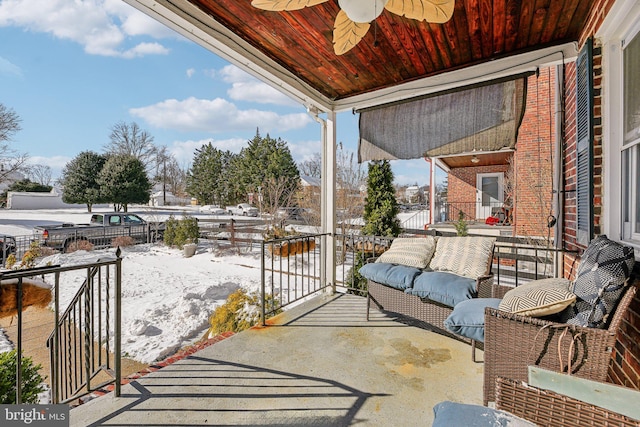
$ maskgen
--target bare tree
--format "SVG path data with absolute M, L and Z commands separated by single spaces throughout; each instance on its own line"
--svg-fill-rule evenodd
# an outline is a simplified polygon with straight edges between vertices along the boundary
M 21 130 L 19 116 L 12 110 L 0 103 L 0 182 L 4 181 L 7 177 L 14 173 L 23 169 L 28 157 L 26 153 L 17 153 L 9 144 L 11 137 L 17 132 Z
M 343 232 L 359 226 L 354 219 L 361 216 L 364 202 L 364 196 L 361 190 L 364 186 L 366 181 L 366 173 L 355 157 L 355 153 L 344 149 L 343 144 L 339 142 L 336 155 L 336 184 L 337 188 L 336 205 L 339 223 Z M 306 209 L 308 217 L 307 221 L 312 225 L 320 225 L 320 188 L 309 187 L 302 189 L 297 198 L 298 205 Z M 310 167 L 313 161 L 309 161 L 301 163 L 301 170 L 308 172 L 316 170 Z M 318 154 L 318 167 L 320 169 L 320 160 Z
M 302 176 L 310 176 L 316 178 L 321 178 L 321 170 L 322 164 L 321 155 L 318 153 L 314 153 L 312 158 L 299 163 L 298 167 Z
M 37 164 L 26 167 L 25 166 L 27 178 L 36 183 L 47 186 L 51 185 L 52 177 L 52 172 L 50 166 L 46 165 Z
M 135 121 L 131 123 L 119 122 L 112 127 L 110 137 L 110 141 L 104 148 L 106 153 L 113 155 L 124 154 L 133 156 L 142 162 L 142 163 L 147 170 L 154 167 L 157 159 L 157 153 L 158 149 L 153 143 L 154 137 L 145 130 L 142 130 Z
M 281 207 L 289 207 L 297 191 L 297 187 L 292 190 L 289 177 L 281 176 L 276 178 L 272 177 L 265 180 L 260 188 L 260 206 L 263 213 L 269 214 L 272 223 L 271 228 L 278 226 L 279 219 L 276 214 Z
M 364 203 L 364 191 L 362 191 L 366 183 L 367 174 L 356 160 L 355 153 L 345 150 L 341 142 L 339 143 L 336 155 L 336 168 L 337 172 L 336 179 L 337 192 L 336 205 L 340 216 L 339 220 L 339 224 L 344 234 L 356 227 L 361 227 L 353 220 L 362 216 Z

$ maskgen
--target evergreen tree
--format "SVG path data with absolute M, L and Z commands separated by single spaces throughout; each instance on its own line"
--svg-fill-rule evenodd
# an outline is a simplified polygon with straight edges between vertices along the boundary
M 116 211 L 120 210 L 120 206 L 127 212 L 129 204 L 136 203 L 147 203 L 150 198 L 150 192 L 152 185 L 147 175 L 144 164 L 140 160 L 133 156 L 127 155 L 116 155 L 109 158 L 100 172 L 97 181 L 100 186 L 100 190 L 106 202 L 113 203 Z
M 6 191 L 25 192 L 49 192 L 52 190 L 52 186 L 48 185 L 44 185 L 27 179 L 23 179 L 13 183 L 8 187 Z
M 98 176 L 106 161 L 106 157 L 91 151 L 84 151 L 77 155 L 75 158 L 65 165 L 60 182 L 63 187 L 63 193 L 62 198 L 63 202 L 71 204 L 86 204 L 89 212 L 92 212 L 92 205 L 98 203 L 103 203 L 105 200 L 101 196 L 100 189 L 100 185 L 97 181 Z
M 286 188 L 282 191 L 277 192 L 277 200 L 269 200 L 269 192 L 262 192 L 264 199 L 263 203 L 268 206 L 275 205 L 281 206 L 291 199 L 291 194 L 297 190 L 300 182 L 300 173 L 292 157 L 286 142 L 279 138 L 275 140 L 268 135 L 262 138 L 258 129 L 253 139 L 248 142 L 248 146 L 243 148 L 234 164 L 234 182 L 238 183 L 238 195 L 245 196 L 249 193 L 258 193 L 267 182 L 286 182 Z
M 197 198 L 200 204 L 216 204 L 223 208 L 231 202 L 233 191 L 230 178 L 231 174 L 231 165 L 235 155 L 229 151 L 222 151 L 214 147 L 210 143 L 196 150 L 194 157 L 192 166 L 187 174 L 187 183 L 186 190 L 192 196 Z
M 394 237 L 398 236 L 401 231 L 400 222 L 397 218 L 399 210 L 393 185 L 393 173 L 388 160 L 369 162 L 367 182 L 367 192 L 364 209 L 364 225 L 361 231 L 363 235 Z M 352 293 L 359 295 L 366 295 L 367 282 L 365 278 L 360 275 L 359 270 L 365 263 L 370 254 L 364 250 L 357 253 L 354 266 L 349 273 L 347 281 Z
M 393 174 L 390 164 L 388 160 L 374 161 L 369 164 L 367 183 L 367 194 L 365 199 L 364 214 L 364 225 L 362 229 L 362 234 L 391 237 L 395 237 L 399 235 L 401 231 L 400 222 L 397 217 L 399 210 L 393 185 Z

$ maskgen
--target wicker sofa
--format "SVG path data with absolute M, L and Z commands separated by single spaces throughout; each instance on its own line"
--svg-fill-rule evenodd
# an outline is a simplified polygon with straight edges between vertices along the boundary
M 577 299 L 575 304 L 553 317 L 540 318 L 506 312 L 497 308 L 488 307 L 484 309 L 484 404 L 495 400 L 495 385 L 498 377 L 510 378 L 516 381 L 526 381 L 528 376 L 528 365 L 534 365 L 556 372 L 565 372 L 579 377 L 602 382 L 606 380 L 612 351 L 616 342 L 616 336 L 623 318 L 637 291 L 632 272 L 634 264 L 633 249 L 608 240 L 605 236 L 601 236 L 592 242 L 583 255 L 572 288 L 573 292 L 580 295 L 579 284 L 587 282 L 588 293 Z M 491 297 L 501 298 L 513 288 L 493 284 Z M 608 294 L 613 297 L 610 301 L 604 301 Z M 588 297 L 594 298 L 588 305 Z
M 360 274 L 368 279 L 367 320 L 372 302 L 381 310 L 406 316 L 422 322 L 427 328 L 457 339 L 462 338 L 444 329 L 443 322 L 448 317 L 456 303 L 463 299 L 490 296 L 492 292 L 493 276 L 490 272 L 495 239 L 491 237 L 468 236 L 462 237 L 443 237 L 428 236 L 420 238 L 408 239 L 397 238 L 393 241 L 389 250 L 376 259 L 374 265 L 368 263 L 360 269 Z M 456 295 L 446 294 L 460 285 L 466 289 Z M 420 241 L 426 246 L 433 243 L 433 250 L 421 252 Z M 371 273 L 376 270 L 383 270 L 387 275 Z M 472 340 L 462 339 L 468 343 Z

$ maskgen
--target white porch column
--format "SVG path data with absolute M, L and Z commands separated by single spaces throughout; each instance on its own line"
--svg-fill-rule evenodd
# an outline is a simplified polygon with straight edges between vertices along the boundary
M 321 200 L 321 221 L 322 233 L 325 234 L 321 257 L 325 261 L 322 267 L 321 278 L 322 284 L 331 286 L 332 293 L 335 293 L 336 287 L 336 241 L 335 237 L 336 221 L 336 112 L 328 112 L 326 120 L 323 126 L 322 145 Z
M 435 191 L 436 193 L 435 184 L 435 169 L 436 165 L 434 160 L 430 158 L 426 158 L 426 160 L 430 165 L 430 178 L 429 201 L 429 226 L 433 225 L 435 217 L 434 216 L 434 210 L 436 205 L 435 200 Z

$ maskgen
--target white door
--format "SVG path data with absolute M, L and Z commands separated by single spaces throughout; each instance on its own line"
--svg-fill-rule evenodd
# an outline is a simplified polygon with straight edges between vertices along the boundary
M 483 220 L 492 215 L 493 212 L 499 211 L 503 204 L 504 200 L 504 189 L 503 185 L 504 175 L 503 173 L 483 173 L 477 175 L 476 200 L 476 219 L 481 219 Z

